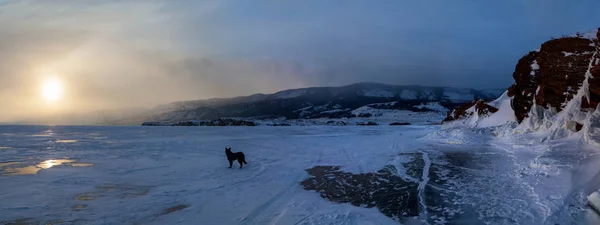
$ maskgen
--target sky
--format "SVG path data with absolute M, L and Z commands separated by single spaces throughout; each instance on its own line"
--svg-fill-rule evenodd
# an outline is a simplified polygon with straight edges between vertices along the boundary
M 454 1 L 362 0 L 167 0 L 106 0 L 100 1 L 60 0 L 0 0 L 0 102 L 3 106 L 0 112 L 0 122 L 36 116 L 144 106 L 149 107 L 174 101 L 237 96 L 258 93 L 270 93 L 285 89 L 315 86 L 337 86 L 360 82 L 373 82 L 410 85 L 466 87 L 479 89 L 508 87 L 512 82 L 512 73 L 519 58 L 552 37 L 600 28 L 600 0 L 559 1 L 555 0 Z M 60 80 L 62 99 L 50 103 L 40 93 L 48 79 Z

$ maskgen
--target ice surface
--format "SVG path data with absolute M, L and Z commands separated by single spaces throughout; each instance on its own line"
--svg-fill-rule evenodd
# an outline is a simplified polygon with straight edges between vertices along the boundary
M 543 143 L 533 142 L 531 137 L 509 138 L 496 136 L 488 129 L 455 129 L 439 130 L 439 126 L 424 126 L 330 127 L 326 126 L 296 127 L 62 127 L 0 126 L 0 189 L 0 224 L 10 222 L 80 224 L 391 224 L 421 222 L 432 224 L 584 224 L 586 190 L 597 190 L 591 183 L 599 183 L 594 176 L 600 168 L 598 151 L 573 139 Z M 358 207 L 348 203 L 340 204 L 331 202 L 313 191 L 305 191 L 300 184 L 310 176 L 305 170 L 317 166 L 338 166 L 346 173 L 364 174 L 390 167 L 403 179 L 418 183 L 418 197 L 421 207 L 418 218 L 390 218 L 375 208 Z M 65 163 L 40 170 L 37 174 L 7 176 L 6 170 L 38 165 L 49 160 L 59 160 L 65 158 L 92 166 L 80 167 Z M 234 152 L 243 151 L 248 162 L 243 169 L 229 169 L 223 150 L 230 145 Z M 57 142 L 57 140 L 76 140 L 72 142 Z

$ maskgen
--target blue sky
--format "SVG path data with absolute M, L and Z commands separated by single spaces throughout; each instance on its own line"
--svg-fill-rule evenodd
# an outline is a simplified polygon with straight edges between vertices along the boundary
M 204 19 L 216 24 L 221 28 L 206 35 L 202 35 L 204 23 L 197 24 L 198 29 L 191 29 L 192 35 L 219 40 L 214 43 L 218 48 L 217 54 L 234 55 L 244 57 L 267 57 L 323 66 L 329 65 L 340 72 L 329 75 L 323 74 L 322 82 L 334 84 L 346 80 L 356 81 L 372 79 L 383 82 L 387 80 L 393 83 L 416 83 L 426 85 L 444 85 L 468 87 L 503 88 L 513 83 L 511 75 L 517 60 L 527 52 L 536 48 L 551 37 L 594 29 L 600 25 L 600 1 L 580 1 L 576 3 L 568 1 L 475 1 L 358 1 L 346 0 L 340 1 L 238 1 L 222 4 L 211 14 Z M 360 70 L 360 75 L 351 73 Z
M 0 64 L 0 100 L 14 103 L 16 109 L 35 108 L 35 104 L 17 105 L 38 97 L 36 82 L 48 74 L 58 75 L 69 89 L 71 108 L 92 108 L 119 107 L 133 104 L 148 105 L 180 100 L 246 95 L 259 92 L 267 93 L 290 88 L 328 85 L 343 85 L 358 82 L 373 82 L 481 88 L 505 88 L 512 83 L 512 73 L 519 58 L 552 37 L 598 29 L 600 25 L 600 0 L 565 1 L 547 0 L 462 1 L 346 0 L 312 0 L 282 1 L 270 0 L 160 1 L 156 0 L 132 1 L 74 1 L 58 0 L 36 1 L 0 1 L 0 56 L 5 59 Z

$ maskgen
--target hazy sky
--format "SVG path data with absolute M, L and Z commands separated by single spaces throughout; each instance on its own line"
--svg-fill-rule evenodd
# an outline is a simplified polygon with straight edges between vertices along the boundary
M 487 88 L 505 88 L 511 84 L 514 67 L 519 58 L 551 37 L 596 29 L 600 24 L 600 0 L 557 1 L 553 0 L 454 1 L 362 0 L 230 0 L 198 1 L 185 0 L 95 1 L 58 0 L 0 1 L 0 113 L 0 122 L 22 116 L 136 106 L 221 96 L 226 97 L 309 86 L 342 85 L 363 81 L 402 84 Z M 41 86 L 50 76 L 60 80 L 64 89 L 63 99 L 50 105 L 41 96 Z

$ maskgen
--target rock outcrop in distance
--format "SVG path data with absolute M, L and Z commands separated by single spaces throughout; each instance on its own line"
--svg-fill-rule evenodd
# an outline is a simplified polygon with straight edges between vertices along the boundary
M 235 119 L 227 118 L 220 118 L 220 119 L 204 121 L 196 121 L 192 120 L 173 123 L 163 123 L 154 121 L 142 123 L 142 126 L 256 126 L 255 122 Z
M 590 121 L 597 110 L 600 98 L 600 28 L 597 31 L 552 39 L 542 44 L 538 50 L 532 51 L 523 56 L 518 62 L 513 73 L 514 82 L 500 98 L 493 101 L 477 100 L 462 105 L 449 112 L 443 124 L 466 125 L 476 127 L 487 127 L 491 116 L 495 119 L 492 124 L 497 125 L 513 122 L 521 129 L 537 130 L 541 129 L 552 130 L 557 135 L 564 136 L 566 130 L 573 132 L 577 132 L 583 129 L 588 132 L 594 121 Z M 503 114 L 501 117 L 495 114 Z M 511 104 L 500 104 L 506 102 Z

